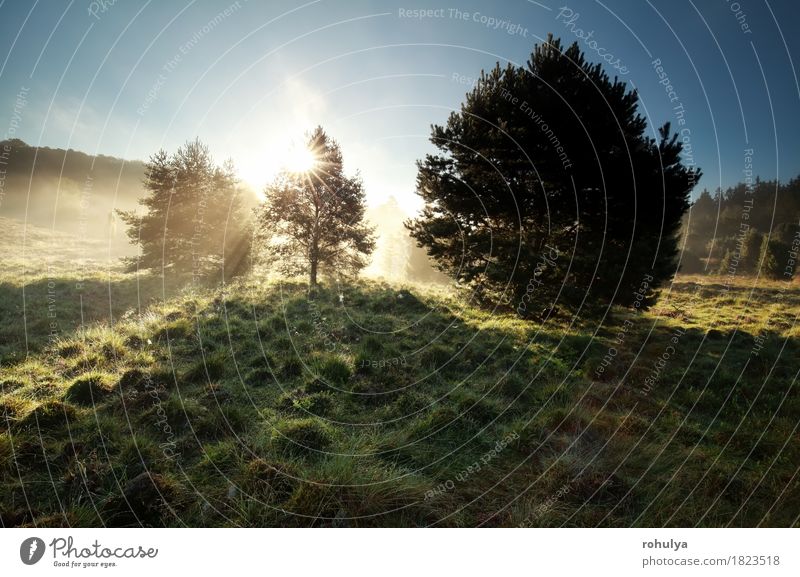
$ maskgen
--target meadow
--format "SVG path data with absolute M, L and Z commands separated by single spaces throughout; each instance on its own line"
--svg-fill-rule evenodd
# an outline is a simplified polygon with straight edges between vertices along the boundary
M 486 311 L 459 290 L 365 280 L 341 286 L 329 281 L 310 294 L 306 283 L 254 274 L 221 287 L 194 286 L 150 274 L 124 273 L 108 262 L 81 261 L 68 242 L 42 232 L 28 236 L 29 254 L 8 263 L 0 278 L 0 518 L 3 526 L 548 526 L 797 526 L 800 507 L 797 373 L 800 285 L 752 278 L 679 276 L 648 313 L 612 308 L 601 320 L 576 318 L 563 311 L 543 321 L 522 320 L 511 311 Z

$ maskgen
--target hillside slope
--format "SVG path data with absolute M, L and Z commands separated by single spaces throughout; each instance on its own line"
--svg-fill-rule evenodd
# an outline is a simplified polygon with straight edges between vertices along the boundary
M 254 279 L 218 291 L 189 293 L 119 315 L 113 324 L 101 323 L 56 338 L 41 353 L 3 365 L 0 373 L 0 517 L 4 526 L 152 525 L 157 526 L 475 526 L 650 526 L 797 525 L 800 397 L 795 388 L 800 293 L 776 283 L 752 290 L 743 283 L 727 294 L 697 278 L 678 281 L 657 312 L 636 315 L 619 311 L 600 328 L 561 317 L 541 324 L 480 310 L 447 293 L 369 283 L 323 289 L 310 300 L 301 284 L 266 284 Z M 770 305 L 783 290 L 780 307 Z

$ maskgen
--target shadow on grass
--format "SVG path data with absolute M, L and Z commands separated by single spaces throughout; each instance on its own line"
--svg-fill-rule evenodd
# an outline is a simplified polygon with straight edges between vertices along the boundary
M 87 279 L 71 278 L 39 278 L 25 285 L 8 282 L 0 282 L 0 363 L 7 364 L 21 361 L 28 354 L 39 352 L 53 339 L 66 338 L 83 326 L 98 322 L 111 322 L 121 319 L 126 312 L 143 310 L 152 304 L 172 297 L 179 293 L 185 285 L 187 279 L 164 280 L 161 276 L 152 274 L 126 275 L 111 273 L 106 279 L 96 276 Z

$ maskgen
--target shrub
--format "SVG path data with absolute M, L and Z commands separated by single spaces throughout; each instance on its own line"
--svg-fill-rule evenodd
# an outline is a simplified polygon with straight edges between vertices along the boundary
M 765 277 L 774 280 L 784 278 L 785 267 L 790 250 L 790 246 L 776 241 L 764 236 L 760 249 L 760 256 L 761 268 L 759 272 Z
M 130 480 L 125 486 L 121 495 L 110 498 L 104 505 L 103 512 L 109 517 L 107 520 L 111 526 L 137 525 L 145 524 L 149 525 L 162 526 L 168 517 L 171 504 L 175 499 L 179 489 L 177 483 L 171 479 L 160 474 L 145 471 Z
M 15 377 L 10 377 L 0 381 L 0 394 L 4 394 L 9 393 L 17 389 L 28 385 L 27 381 L 21 378 Z
M 164 325 L 159 331 L 155 333 L 153 340 L 168 340 L 170 341 L 189 337 L 195 334 L 196 328 L 193 322 L 188 319 L 180 318 Z
M 276 403 L 276 407 L 281 410 L 290 410 L 294 408 L 295 402 L 306 396 L 306 392 L 302 389 L 295 389 L 295 390 L 282 394 L 278 399 Z

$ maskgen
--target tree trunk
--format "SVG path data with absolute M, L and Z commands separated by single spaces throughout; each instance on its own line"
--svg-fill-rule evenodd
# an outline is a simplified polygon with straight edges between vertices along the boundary
M 317 271 L 318 263 L 316 259 L 312 259 L 310 265 L 310 274 L 309 283 L 310 287 L 317 287 Z

